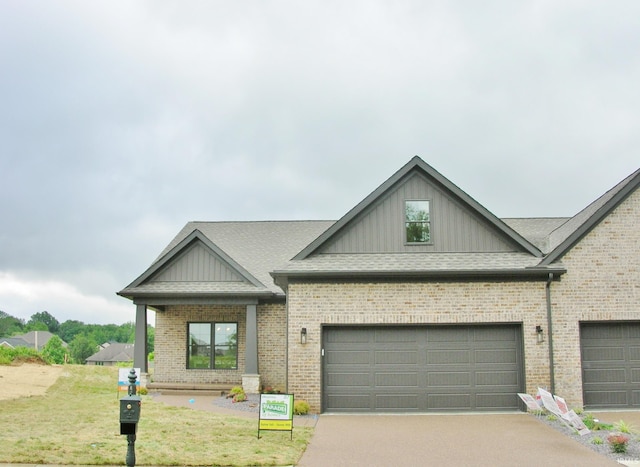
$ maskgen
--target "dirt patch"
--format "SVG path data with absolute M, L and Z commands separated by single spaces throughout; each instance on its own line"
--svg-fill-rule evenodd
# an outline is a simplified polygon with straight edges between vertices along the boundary
M 63 367 L 56 365 L 23 364 L 18 366 L 10 366 L 0 365 L 0 400 L 4 400 L 25 397 L 44 395 L 48 388 L 57 381 L 58 377 L 63 373 Z

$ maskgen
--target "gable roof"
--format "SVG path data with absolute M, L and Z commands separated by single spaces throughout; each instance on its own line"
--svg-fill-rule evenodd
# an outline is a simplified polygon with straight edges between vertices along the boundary
M 134 344 L 116 343 L 110 343 L 110 345 L 87 358 L 86 361 L 106 362 L 124 362 L 133 361 L 134 357 Z
M 131 299 L 155 296 L 206 296 L 210 297 L 235 296 L 252 296 L 259 297 L 282 296 L 283 292 L 271 279 L 269 272 L 288 261 L 296 253 L 330 226 L 335 221 L 260 221 L 256 222 L 188 222 L 164 250 L 156 261 L 140 276 L 118 294 Z M 153 281 L 186 251 L 194 242 L 198 242 L 206 248 L 239 276 L 243 280 L 229 281 Z
M 370 206 L 413 173 L 418 172 L 422 174 L 452 196 L 498 231 L 508 240 L 517 246 L 521 250 L 539 258 L 543 255 L 538 248 L 498 218 L 419 157 L 415 156 L 404 166 L 328 229 L 319 237 L 307 246 L 295 256 L 292 260 L 304 260 L 317 251 L 341 230 Z
M 549 234 L 550 253 L 541 261 L 540 265 L 548 265 L 560 259 L 631 194 L 640 186 L 640 169 L 638 169 L 573 217 Z
M 24 347 L 28 347 L 31 345 L 23 339 L 19 337 L 8 337 L 6 338 L 0 338 L 0 346 L 4 346 L 9 348 Z

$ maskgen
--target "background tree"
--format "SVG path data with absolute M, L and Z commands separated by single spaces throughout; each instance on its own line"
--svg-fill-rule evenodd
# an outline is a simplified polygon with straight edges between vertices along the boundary
M 23 329 L 24 333 L 30 332 L 33 331 L 48 331 L 48 328 L 46 324 L 40 321 L 33 321 L 29 320 Z
M 10 337 L 16 334 L 19 334 L 23 332 L 24 325 L 24 321 L 12 316 L 5 312 L 0 310 L 0 337 Z
M 42 351 L 43 357 L 50 363 L 61 364 L 66 363 L 65 355 L 67 355 L 67 351 L 63 345 L 62 339 L 55 334 L 47 343 L 44 347 Z
M 59 330 L 60 325 L 59 321 L 48 312 L 47 311 L 43 311 L 38 313 L 33 314 L 30 319 L 27 323 L 27 327 L 33 326 L 37 323 L 44 323 L 47 329 L 40 329 L 30 328 L 30 330 L 47 330 L 53 334 L 57 334 Z
M 69 343 L 79 334 L 83 332 L 86 326 L 83 322 L 76 320 L 67 320 L 60 325 L 58 334 L 63 341 Z
M 80 364 L 85 364 L 87 358 L 97 352 L 98 346 L 95 341 L 84 334 L 78 334 L 69 345 L 70 354 L 74 362 Z

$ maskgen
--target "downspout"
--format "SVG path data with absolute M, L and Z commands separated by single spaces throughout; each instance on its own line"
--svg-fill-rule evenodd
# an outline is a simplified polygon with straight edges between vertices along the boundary
M 554 363 L 553 340 L 552 315 L 551 298 L 551 291 L 550 286 L 554 277 L 553 273 L 549 273 L 545 288 L 546 295 L 547 317 L 547 326 L 548 330 L 547 335 L 549 356 L 550 374 L 550 391 L 553 395 L 555 392 L 555 376 Z

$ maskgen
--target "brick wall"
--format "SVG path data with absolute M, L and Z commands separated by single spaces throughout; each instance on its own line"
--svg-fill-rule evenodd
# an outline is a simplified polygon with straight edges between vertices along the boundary
M 328 283 L 316 284 L 290 283 L 288 293 L 290 346 L 289 351 L 289 391 L 309 402 L 313 411 L 318 412 L 321 407 L 321 324 L 451 324 L 474 323 L 522 323 L 525 358 L 526 391 L 534 394 L 538 386 L 549 387 L 548 345 L 536 343 L 535 326 L 540 325 L 546 327 L 545 281 L 538 282 L 450 283 Z M 307 327 L 307 345 L 300 345 L 299 336 L 301 327 Z
M 556 374 L 556 392 L 564 397 L 571 405 L 582 406 L 582 383 L 579 326 L 581 321 L 640 320 L 640 190 L 637 190 L 619 206 L 561 259 L 568 271 L 559 283 L 553 283 L 552 288 L 554 355 Z
M 167 307 L 167 311 L 156 313 L 155 347 L 155 366 L 153 381 L 168 383 L 210 383 L 236 385 L 242 385 L 242 375 L 245 369 L 246 309 L 244 305 L 180 305 Z M 238 370 L 217 370 L 187 369 L 187 323 L 198 321 L 238 322 Z M 284 304 L 269 304 L 257 306 L 258 326 L 258 362 L 262 383 L 269 386 L 284 388 L 286 371 L 285 358 L 286 352 L 285 323 L 286 317 Z

